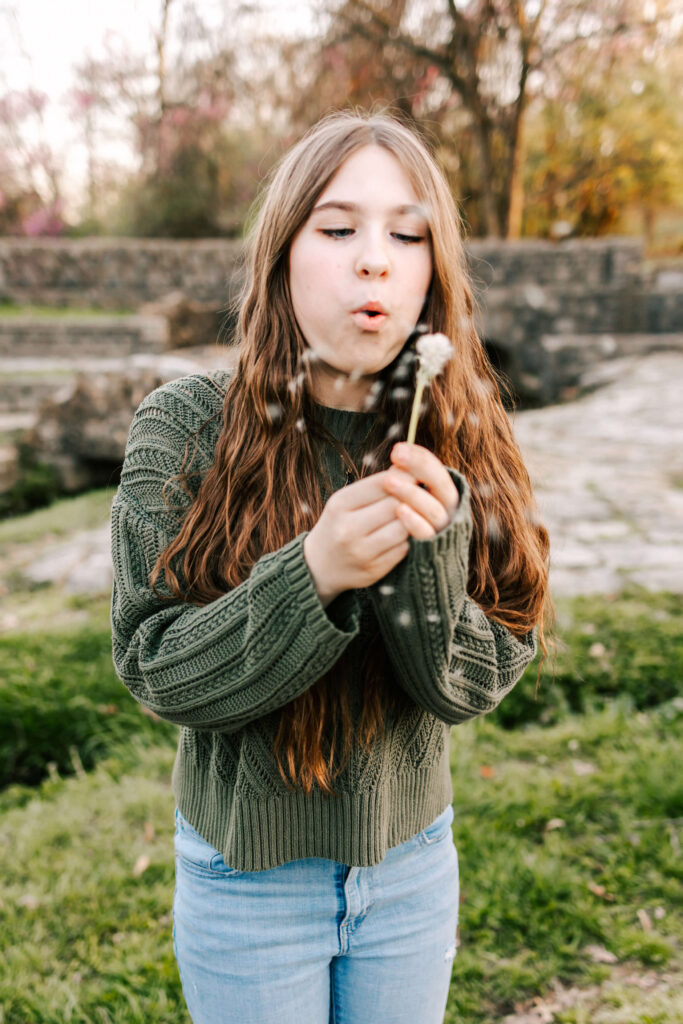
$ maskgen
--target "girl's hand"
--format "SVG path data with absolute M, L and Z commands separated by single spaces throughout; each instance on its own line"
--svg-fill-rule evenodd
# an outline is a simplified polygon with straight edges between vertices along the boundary
M 447 470 L 434 453 L 423 447 L 415 444 L 397 443 L 391 453 L 392 468 L 384 474 L 380 474 L 385 492 L 399 500 L 395 515 L 404 525 L 409 534 L 417 539 L 428 539 L 443 529 L 452 521 L 459 503 L 459 492 Z

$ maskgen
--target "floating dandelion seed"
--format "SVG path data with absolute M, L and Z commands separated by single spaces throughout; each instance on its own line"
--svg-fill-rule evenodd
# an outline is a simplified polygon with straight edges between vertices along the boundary
M 391 390 L 390 395 L 393 400 L 397 401 L 405 399 L 410 397 L 410 389 L 403 387 L 396 387 Z
M 440 614 L 433 612 L 427 614 L 427 621 L 431 623 L 436 623 L 440 622 Z
M 288 382 L 288 389 L 293 393 L 302 385 L 305 379 L 305 374 L 301 372 Z
M 282 418 L 283 412 L 281 406 L 276 403 L 268 403 L 266 406 L 266 410 L 268 417 L 272 423 L 275 423 Z
M 311 510 L 310 506 L 305 502 L 301 502 L 300 505 L 300 509 L 303 514 L 306 515 L 310 514 Z
M 296 427 L 300 433 L 304 433 L 306 429 L 306 424 L 304 418 L 299 418 L 296 422 Z
M 490 483 L 483 482 L 477 486 L 481 497 L 484 498 L 490 498 L 493 494 L 493 488 Z
M 487 533 L 492 541 L 497 541 L 501 535 L 499 522 L 497 516 L 491 514 L 487 516 Z
M 416 342 L 416 348 L 419 358 L 415 396 L 413 402 L 407 439 L 408 443 L 413 443 L 415 439 L 418 418 L 421 411 L 422 394 L 427 384 L 441 372 L 453 353 L 453 349 L 449 340 L 445 335 L 437 333 L 424 335 Z
M 455 419 L 454 414 L 450 411 L 448 411 L 446 417 L 447 426 L 452 428 L 455 424 Z
M 487 379 L 476 377 L 473 383 L 474 388 L 478 391 L 480 395 L 485 396 L 489 395 L 494 389 L 493 383 Z
M 363 375 L 362 370 L 356 366 L 351 372 L 348 377 L 349 382 L 355 382 L 361 379 Z
M 480 423 L 480 419 L 478 415 L 473 412 L 469 412 L 467 416 L 468 421 L 473 427 L 477 427 Z
M 405 611 L 400 612 L 397 618 L 398 624 L 403 627 L 408 627 L 411 625 L 412 619 L 411 615 L 409 611 L 403 610 Z
M 310 348 L 306 348 L 301 354 L 301 360 L 305 363 L 311 363 L 317 361 L 320 357 L 316 351 Z
M 338 391 L 344 388 L 344 381 L 342 377 L 337 377 L 334 382 L 333 386 L 334 390 Z
M 542 521 L 536 509 L 531 506 L 526 506 L 524 512 L 525 516 L 529 523 L 534 526 L 538 526 L 542 525 Z
M 376 463 L 377 459 L 375 455 L 371 453 L 366 453 L 362 459 L 362 466 L 373 467 Z
M 389 428 L 387 432 L 386 437 L 390 440 L 400 435 L 403 426 L 399 423 L 393 423 Z
M 384 584 L 379 587 L 379 591 L 382 596 L 388 596 L 392 595 L 395 591 L 395 587 L 388 584 Z

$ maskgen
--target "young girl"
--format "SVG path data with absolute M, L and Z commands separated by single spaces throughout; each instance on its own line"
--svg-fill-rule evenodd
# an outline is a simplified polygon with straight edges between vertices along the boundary
M 443 176 L 420 139 L 392 117 L 336 114 L 320 122 L 284 158 L 271 181 L 252 232 L 239 323 L 239 362 L 234 373 L 197 374 L 171 382 L 146 397 L 134 416 L 113 511 L 113 649 L 117 673 L 140 704 L 181 727 L 173 780 L 176 808 L 174 946 L 186 1001 L 195 1024 L 368 1024 L 436 1024 L 443 1020 L 456 944 L 459 890 L 449 757 L 450 727 L 494 709 L 534 658 L 548 610 L 548 535 L 537 519 L 530 483 L 475 326 L 457 213 Z M 415 378 L 414 340 L 424 329 L 448 335 L 455 352 L 424 401 L 415 444 L 405 444 Z

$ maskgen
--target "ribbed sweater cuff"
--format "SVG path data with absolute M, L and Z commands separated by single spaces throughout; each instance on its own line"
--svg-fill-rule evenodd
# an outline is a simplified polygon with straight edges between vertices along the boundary
M 279 553 L 283 561 L 284 572 L 293 592 L 297 594 L 301 605 L 306 611 L 310 627 L 314 628 L 318 627 L 330 635 L 336 633 L 354 637 L 359 629 L 360 612 L 357 597 L 353 591 L 344 592 L 325 608 L 322 603 L 303 551 L 303 546 L 308 530 L 295 538 L 282 548 Z

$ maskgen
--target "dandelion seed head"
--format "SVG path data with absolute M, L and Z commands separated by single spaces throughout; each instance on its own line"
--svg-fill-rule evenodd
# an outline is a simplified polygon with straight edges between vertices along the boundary
M 444 367 L 453 354 L 453 348 L 448 338 L 442 333 L 422 335 L 416 343 L 416 349 L 420 359 L 420 373 L 429 380 L 441 373 Z
M 379 586 L 379 591 L 382 596 L 388 596 L 392 595 L 395 591 L 395 587 L 388 584 L 384 584 Z

